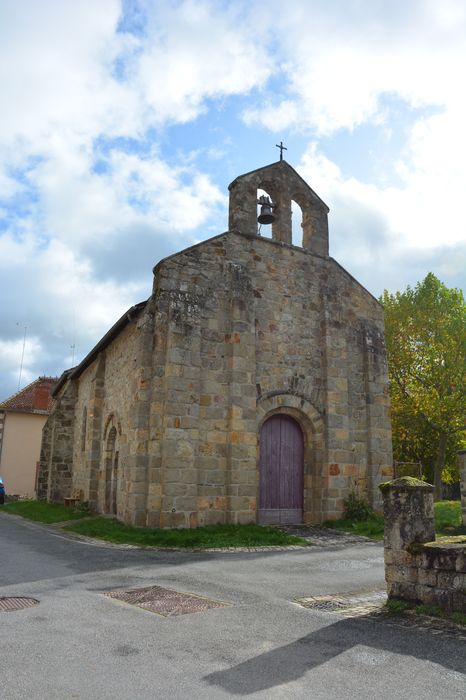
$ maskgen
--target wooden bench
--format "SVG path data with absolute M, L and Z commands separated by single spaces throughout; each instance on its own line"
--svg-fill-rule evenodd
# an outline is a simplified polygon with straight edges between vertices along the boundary
M 72 507 L 76 506 L 76 504 L 80 502 L 80 501 L 79 497 L 65 497 L 64 500 L 64 506 L 67 507 Z

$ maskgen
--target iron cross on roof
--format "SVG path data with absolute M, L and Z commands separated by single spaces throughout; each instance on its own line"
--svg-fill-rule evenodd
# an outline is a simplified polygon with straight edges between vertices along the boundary
M 280 144 L 276 144 L 276 147 L 280 149 L 280 161 L 284 160 L 283 159 L 283 150 L 288 150 L 287 147 L 284 146 L 282 141 L 280 141 Z

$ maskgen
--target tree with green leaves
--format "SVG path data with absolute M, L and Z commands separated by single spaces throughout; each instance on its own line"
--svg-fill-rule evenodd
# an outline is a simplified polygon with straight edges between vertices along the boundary
M 381 300 L 384 307 L 386 340 L 391 393 L 395 458 L 401 461 L 411 461 L 416 456 L 420 460 L 430 454 L 433 470 L 434 494 L 437 499 L 441 498 L 442 473 L 446 464 L 446 457 L 453 458 L 454 448 L 464 443 L 466 424 L 466 306 L 462 292 L 457 289 L 449 289 L 438 280 L 433 273 L 429 273 L 423 281 L 401 293 L 391 294 L 385 291 Z

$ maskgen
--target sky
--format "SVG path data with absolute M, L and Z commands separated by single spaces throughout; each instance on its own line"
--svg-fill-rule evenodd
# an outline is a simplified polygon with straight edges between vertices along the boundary
M 432 270 L 448 287 L 466 287 L 466 96 L 464 88 L 466 59 L 466 2 L 460 0 L 267 0 L 0 0 L 0 401 L 42 375 L 57 376 L 80 361 L 127 308 L 151 295 L 152 267 L 165 256 L 227 230 L 229 183 L 239 175 L 279 159 L 276 143 L 285 142 L 285 158 L 329 206 L 330 254 L 375 296 L 413 286 Z

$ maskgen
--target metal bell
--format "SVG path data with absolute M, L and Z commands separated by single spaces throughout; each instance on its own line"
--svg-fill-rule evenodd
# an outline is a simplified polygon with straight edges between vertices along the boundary
M 275 217 L 272 212 L 273 205 L 269 197 L 262 195 L 257 202 L 261 206 L 261 210 L 257 220 L 261 224 L 270 224 L 275 221 Z

